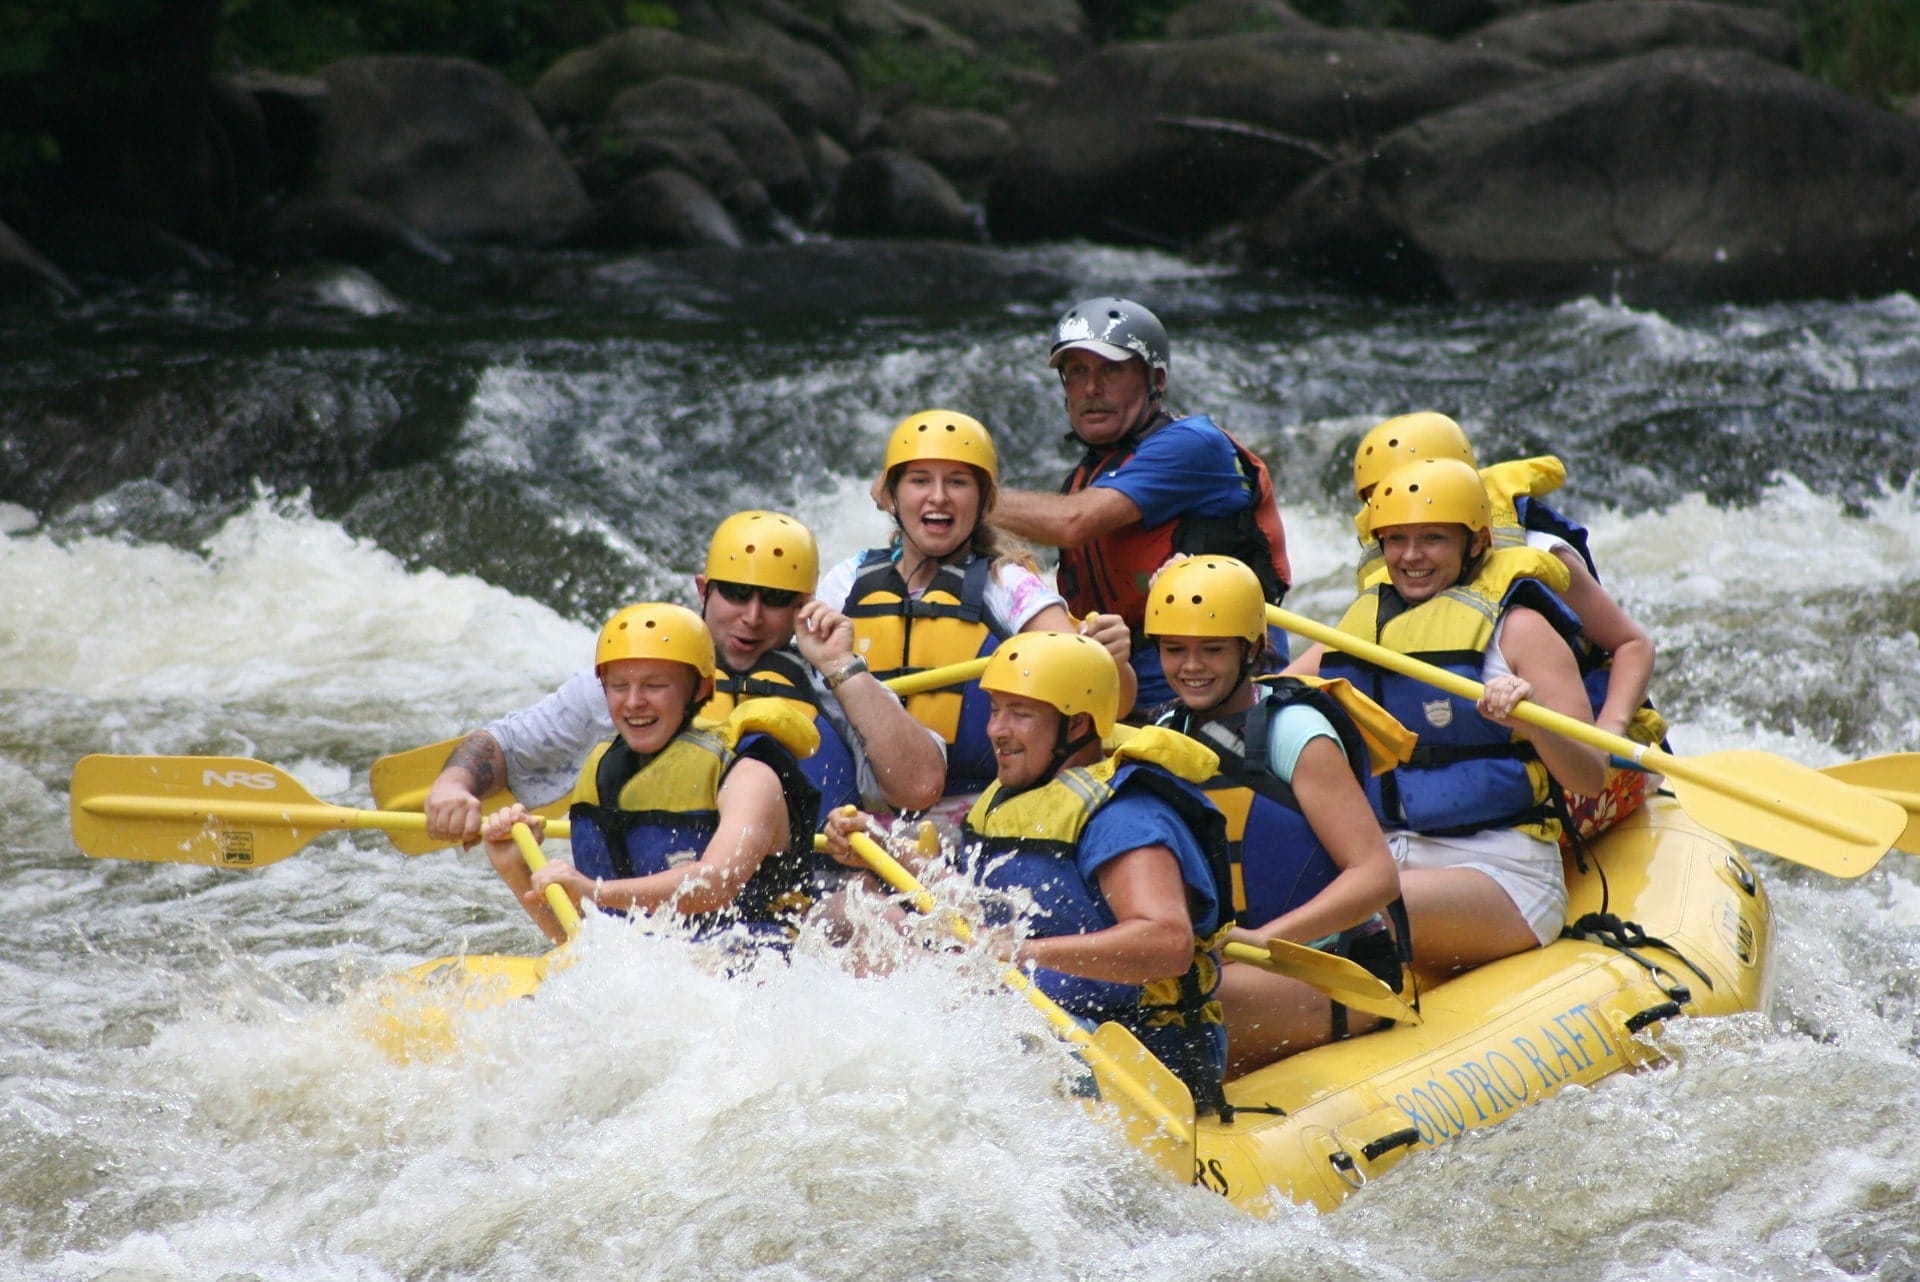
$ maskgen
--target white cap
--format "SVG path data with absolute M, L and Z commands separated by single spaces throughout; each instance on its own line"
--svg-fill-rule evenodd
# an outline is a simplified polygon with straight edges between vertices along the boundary
M 1049 366 L 1057 369 L 1070 351 L 1078 349 L 1088 351 L 1114 363 L 1122 363 L 1131 359 L 1143 359 L 1140 352 L 1095 339 L 1071 340 L 1059 345 L 1050 353 Z

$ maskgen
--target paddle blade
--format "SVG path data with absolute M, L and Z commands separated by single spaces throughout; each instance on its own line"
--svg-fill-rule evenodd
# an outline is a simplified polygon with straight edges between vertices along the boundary
M 243 868 L 261 867 L 291 855 L 322 832 L 349 825 L 324 821 L 334 808 L 323 806 L 289 774 L 264 762 L 240 758 L 89 755 L 77 763 L 71 782 L 70 818 L 75 843 L 87 856 Z
M 1110 1022 L 1102 1024 L 1081 1048 L 1103 1102 L 1112 1105 L 1128 1140 L 1180 1183 L 1192 1183 L 1195 1172 L 1194 1104 L 1188 1087 L 1123 1026 Z
M 1903 808 L 1867 791 L 1794 762 L 1757 750 L 1735 748 L 1685 759 L 1685 773 L 1675 770 L 1666 773 L 1666 781 L 1694 821 L 1726 838 L 1837 877 L 1858 877 L 1875 866 L 1906 830 L 1909 816 Z
M 1243 961 L 1302 982 L 1345 1006 L 1406 1024 L 1420 1024 L 1420 1014 L 1379 978 L 1352 960 L 1289 941 L 1274 939 L 1265 951 L 1246 944 L 1228 943 L 1223 951 L 1229 960 Z
M 423 812 L 427 794 L 453 751 L 464 740 L 458 737 L 377 758 L 369 770 L 369 784 L 377 807 L 381 810 Z M 405 855 L 418 855 L 444 849 L 453 844 L 428 835 L 423 828 L 416 831 L 391 831 L 388 835 L 393 845 Z M 510 790 L 500 790 L 484 799 L 487 812 L 505 808 L 517 802 Z M 549 819 L 564 819 L 569 811 L 569 798 L 564 798 L 535 810 Z
M 458 1024 L 461 1014 L 479 1011 L 532 995 L 547 976 L 548 957 L 474 955 L 440 957 L 383 981 L 368 999 L 361 1021 L 365 1035 L 396 1063 L 418 1062 L 452 1053 L 460 1044 Z
M 1905 830 L 1894 842 L 1895 847 L 1909 854 L 1920 854 L 1920 753 L 1900 753 L 1843 763 L 1823 768 L 1819 773 L 1854 786 L 1866 789 L 1902 807 L 1908 816 Z

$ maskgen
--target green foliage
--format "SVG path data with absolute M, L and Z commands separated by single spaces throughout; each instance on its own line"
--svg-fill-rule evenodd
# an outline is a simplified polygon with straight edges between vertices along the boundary
M 1803 9 L 1802 40 L 1804 65 L 1810 74 L 1851 93 L 1892 105 L 1920 91 L 1920 0 L 1822 0 Z
M 625 22 L 630 26 L 650 28 L 676 29 L 682 25 L 679 13 L 667 4 L 647 2 L 647 0 L 629 0 L 624 9 Z
M 662 8 L 674 23 L 678 17 L 663 5 L 646 3 L 619 4 L 619 0 L 226 0 L 220 51 L 229 62 L 307 72 L 348 55 L 400 53 L 465 57 L 493 67 L 519 82 L 529 82 L 570 49 L 599 38 L 635 16 L 660 25 Z
M 151 20 L 163 0 L 0 0 L 0 192 L 10 198 L 60 166 L 60 147 L 52 135 L 50 123 L 69 109 L 71 104 L 109 90 L 117 69 L 95 65 L 85 52 L 88 39 L 102 27 L 130 29 Z
M 1123 39 L 1160 39 L 1165 37 L 1167 18 L 1186 5 L 1186 0 L 1128 0 L 1117 7 L 1117 35 Z
M 857 48 L 856 55 L 861 89 L 868 94 L 901 84 L 913 87 L 915 100 L 928 105 L 957 110 L 972 109 L 995 113 L 1009 111 L 1024 95 L 1008 83 L 1005 72 L 1040 64 L 1017 51 L 997 57 L 983 54 L 970 56 L 953 49 L 940 49 L 884 37 Z

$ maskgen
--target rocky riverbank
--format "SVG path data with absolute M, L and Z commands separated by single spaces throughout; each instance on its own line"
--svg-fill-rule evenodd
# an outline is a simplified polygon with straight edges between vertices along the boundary
M 202 19 L 122 37 L 164 71 L 138 78 L 137 102 L 96 102 L 65 143 L 64 184 L 11 199 L 0 233 L 0 290 L 77 296 L 92 278 L 341 260 L 374 270 L 391 257 L 446 259 L 474 245 L 572 245 L 614 254 L 902 239 L 948 246 L 1073 238 L 1166 246 L 1390 298 L 1483 299 L 1601 293 L 1639 302 L 1871 295 L 1920 287 L 1920 121 L 1849 96 L 1801 74 L 1793 25 L 1777 6 L 1695 0 L 1603 0 L 1533 7 L 1436 0 L 1404 6 L 1425 31 L 1322 27 L 1275 0 L 1201 0 L 1173 14 L 1162 41 L 1105 40 L 1079 0 L 833 0 L 825 20 L 779 0 L 678 0 L 662 25 L 626 28 L 565 54 L 525 90 L 478 63 L 442 57 L 353 57 L 300 77 L 263 69 L 216 76 L 210 53 L 218 0 L 192 0 Z M 987 109 L 934 103 L 912 68 L 972 67 Z

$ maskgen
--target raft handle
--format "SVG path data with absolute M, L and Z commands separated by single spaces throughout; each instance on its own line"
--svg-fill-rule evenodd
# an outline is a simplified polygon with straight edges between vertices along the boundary
M 1419 1143 L 1420 1133 L 1416 1127 L 1409 1126 L 1380 1137 L 1366 1144 L 1361 1150 L 1362 1157 L 1370 1163 L 1376 1161 L 1385 1154 L 1398 1147 L 1410 1147 Z
M 1680 1016 L 1683 1012 L 1678 1002 L 1668 1001 L 1641 1011 L 1625 1020 L 1625 1029 L 1630 1034 L 1636 1034 L 1649 1025 L 1663 1020 Z

